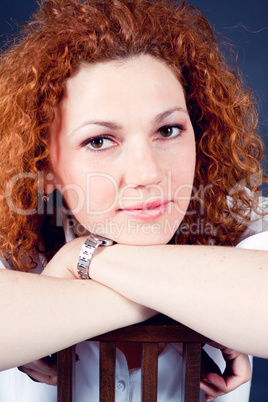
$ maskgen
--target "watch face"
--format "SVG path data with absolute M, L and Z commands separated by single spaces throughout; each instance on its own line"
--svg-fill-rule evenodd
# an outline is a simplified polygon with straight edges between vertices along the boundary
M 97 236 L 90 234 L 84 243 L 81 249 L 78 260 L 77 269 L 79 275 L 81 279 L 91 279 L 89 273 L 89 266 L 95 250 L 98 246 L 109 246 L 113 244 L 113 241 L 109 239 L 99 236 Z
M 99 245 L 106 246 L 110 246 L 114 244 L 115 243 L 111 240 L 105 237 L 99 235 L 91 234 L 88 237 L 88 239 L 92 240 L 94 243 L 94 241 L 99 243 Z

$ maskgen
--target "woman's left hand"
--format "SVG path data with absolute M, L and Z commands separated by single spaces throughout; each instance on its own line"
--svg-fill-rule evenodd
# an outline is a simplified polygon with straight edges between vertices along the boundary
M 210 401 L 217 397 L 230 392 L 234 390 L 251 379 L 251 368 L 248 356 L 212 342 L 211 345 L 221 350 L 224 360 L 225 358 L 226 366 L 225 370 L 222 374 L 218 367 L 202 348 L 202 358 L 201 377 L 200 388 L 205 392 L 206 400 Z

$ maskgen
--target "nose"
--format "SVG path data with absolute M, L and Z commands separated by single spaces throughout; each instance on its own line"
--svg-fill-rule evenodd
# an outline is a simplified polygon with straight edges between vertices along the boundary
M 128 186 L 133 187 L 141 187 L 158 184 L 162 181 L 164 173 L 161 166 L 161 162 L 158 155 L 153 148 L 148 145 L 142 144 L 144 145 L 134 148 L 130 148 L 126 155 L 125 182 Z

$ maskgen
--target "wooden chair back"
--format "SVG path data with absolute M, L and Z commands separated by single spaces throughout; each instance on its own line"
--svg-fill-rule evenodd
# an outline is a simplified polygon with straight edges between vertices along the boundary
M 185 402 L 199 402 L 200 384 L 200 373 L 201 351 L 202 343 L 210 341 L 206 337 L 179 323 L 161 314 L 144 322 L 109 332 L 91 339 L 100 342 L 100 381 L 99 385 L 100 389 L 99 398 L 100 402 L 113 402 L 115 393 L 115 359 L 116 343 L 121 342 L 140 342 L 143 344 L 142 361 L 142 402 L 157 402 L 157 377 L 158 347 L 159 343 L 183 343 L 184 387 L 181 400 Z M 58 352 L 58 402 L 75 402 L 74 397 L 74 372 L 75 348 L 74 346 Z

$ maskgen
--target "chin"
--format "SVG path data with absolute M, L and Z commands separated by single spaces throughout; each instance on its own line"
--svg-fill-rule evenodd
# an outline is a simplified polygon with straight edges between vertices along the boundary
M 131 236 L 120 236 L 117 238 L 113 238 L 112 240 L 119 244 L 137 246 L 146 246 L 161 245 L 165 245 L 170 241 L 174 234 L 170 234 L 168 235 L 166 234 L 162 236 L 149 235 Z

